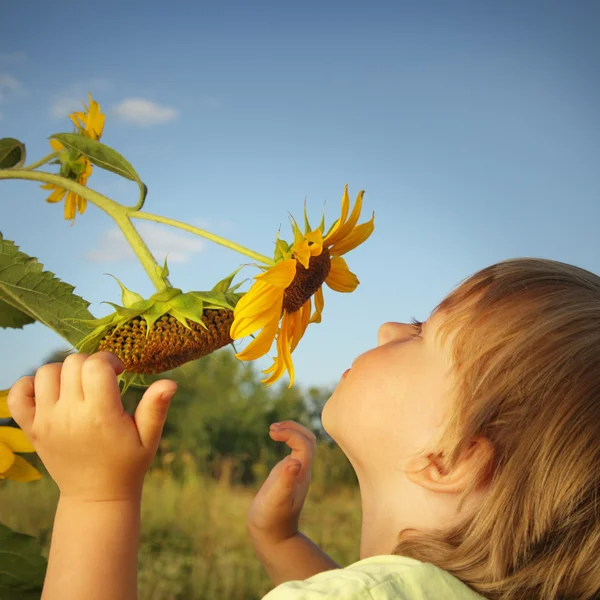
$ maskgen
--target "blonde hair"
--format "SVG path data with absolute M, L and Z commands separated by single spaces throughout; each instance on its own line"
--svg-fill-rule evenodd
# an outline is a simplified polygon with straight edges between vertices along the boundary
M 488 267 L 466 280 L 436 308 L 447 315 L 439 333 L 444 341 L 452 334 L 453 367 L 456 384 L 453 413 L 436 447 L 443 448 L 444 465 L 452 469 L 475 436 L 485 436 L 494 447 L 493 474 L 481 470 L 463 499 L 487 476 L 489 490 L 473 519 L 449 530 L 400 536 L 394 553 L 431 563 L 447 570 L 483 596 L 493 600 L 591 600 L 600 598 L 600 277 L 575 266 L 542 259 L 514 259 Z

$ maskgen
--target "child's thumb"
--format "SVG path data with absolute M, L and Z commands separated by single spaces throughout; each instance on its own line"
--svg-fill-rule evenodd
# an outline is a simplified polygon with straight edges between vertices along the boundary
M 145 392 L 135 411 L 134 418 L 142 445 L 146 448 L 156 450 L 159 442 L 167 415 L 171 400 L 177 389 L 177 385 L 173 382 L 169 380 L 160 380 L 152 384 Z
M 301 462 L 288 456 L 277 463 L 269 475 L 268 479 L 272 479 L 270 483 L 278 488 L 280 492 L 287 494 L 294 488 L 297 483 L 297 477 L 301 469 Z

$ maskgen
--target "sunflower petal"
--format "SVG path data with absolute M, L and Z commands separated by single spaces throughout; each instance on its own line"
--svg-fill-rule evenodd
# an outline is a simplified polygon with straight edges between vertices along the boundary
M 20 482 L 28 482 L 41 479 L 42 475 L 38 470 L 20 456 L 15 456 L 12 466 L 4 473 L 4 477 L 7 479 Z
M 340 218 L 335 222 L 329 231 L 325 238 L 325 243 L 329 244 L 329 241 L 335 234 L 344 224 L 349 210 L 349 206 L 348 185 L 346 184 L 344 188 L 344 191 L 342 199 L 342 209 Z
M 354 291 L 359 283 L 357 276 L 349 270 L 344 259 L 340 257 L 334 257 L 331 261 L 331 268 L 328 276 L 324 282 L 334 291 L 346 293 Z
M 374 230 L 374 214 L 371 219 L 371 220 L 355 227 L 354 230 L 337 244 L 330 248 L 331 255 L 340 256 L 355 248 L 367 240 Z
M 260 313 L 254 314 L 242 319 L 235 319 L 230 330 L 230 335 L 233 340 L 239 339 L 247 336 L 263 328 L 272 321 L 279 322 L 281 312 L 270 307 Z
M 270 285 L 259 283 L 255 283 L 250 289 L 238 302 L 234 310 L 234 314 L 235 320 L 232 326 L 233 331 L 237 330 L 241 321 L 251 319 L 267 310 L 271 310 L 280 316 L 283 302 L 283 291 Z
M 324 301 L 322 285 L 317 291 L 314 296 L 315 300 L 315 311 L 310 319 L 309 323 L 321 323 L 321 317 L 324 306 Z
M 63 144 L 57 140 L 53 139 L 50 139 L 49 142 L 51 146 L 52 149 L 56 152 L 62 151 L 64 148 Z
M 255 277 L 255 280 L 268 283 L 275 287 L 285 289 L 290 285 L 296 273 L 296 260 L 291 258 L 281 261 L 264 273 Z
M 74 220 L 76 215 L 76 195 L 72 192 L 67 192 L 64 207 L 64 216 L 65 220 Z
M 13 427 L 4 426 L 0 428 L 0 443 L 4 444 L 13 452 L 18 452 L 22 453 L 27 452 L 35 452 L 34 448 L 23 431 L 20 429 Z
M 294 380 L 294 371 L 289 344 L 289 313 L 284 313 L 277 340 L 277 355 L 271 368 L 265 371 L 265 373 L 270 372 L 271 376 L 261 381 L 267 385 L 270 385 L 279 379 L 284 374 L 287 368 L 290 378 L 290 388 Z
M 87 200 L 84 198 L 78 195 L 77 197 L 76 195 L 77 203 L 77 208 L 79 213 L 82 214 L 85 212 L 87 204 Z
M 270 376 L 260 381 L 263 383 L 266 385 L 270 385 L 276 381 L 281 378 L 285 371 L 285 363 L 283 358 L 283 354 L 281 350 L 281 342 L 282 338 L 280 329 L 277 339 L 277 355 L 275 356 L 273 364 L 270 368 L 263 371 L 266 374 L 270 373 Z
M 276 336 L 279 323 L 279 319 L 274 319 L 265 326 L 260 333 L 247 347 L 235 356 L 240 360 L 254 360 L 266 354 L 270 349 Z
M 285 366 L 289 374 L 290 382 L 288 387 L 292 387 L 294 380 L 294 368 L 291 356 L 290 343 L 289 336 L 290 338 L 290 326 L 291 324 L 289 320 L 291 316 L 289 313 L 285 313 L 282 321 L 280 335 L 282 336 L 281 351 Z
M 348 219 L 336 232 L 329 236 L 325 244 L 330 247 L 337 243 L 343 243 L 344 239 L 352 232 L 358 221 L 362 208 L 362 200 L 365 192 L 361 190 L 358 195 L 352 211 Z
M 50 186 L 50 187 L 44 189 L 50 189 L 54 187 L 54 190 L 50 196 L 46 198 L 46 202 L 51 203 L 55 203 L 61 201 L 64 197 L 66 193 L 66 190 L 58 187 Z
M 309 299 L 300 309 L 291 315 L 293 325 L 290 340 L 290 352 L 293 352 L 305 333 L 308 326 L 311 310 L 311 300 Z
M 0 442 L 0 474 L 4 474 L 13 464 L 15 459 L 15 455 L 6 444 Z
M 294 243 L 293 250 L 293 254 L 295 259 L 306 269 L 308 269 L 311 255 L 311 250 L 309 244 L 307 240 L 301 240 L 298 244 Z
M 7 398 L 8 398 L 9 389 L 0 391 L 0 418 L 10 418 L 11 416 L 10 412 L 8 408 Z

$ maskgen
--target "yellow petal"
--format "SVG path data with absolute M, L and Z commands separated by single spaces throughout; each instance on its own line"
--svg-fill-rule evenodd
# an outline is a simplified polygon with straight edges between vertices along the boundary
M 350 234 L 341 239 L 339 243 L 330 248 L 330 253 L 337 256 L 341 256 L 364 242 L 372 233 L 374 229 L 374 214 L 370 221 L 364 223 L 354 228 Z
M 321 317 L 324 306 L 324 301 L 322 285 L 317 291 L 314 296 L 315 300 L 315 312 L 310 319 L 310 323 L 321 323 Z
M 294 369 L 291 355 L 289 339 L 290 329 L 290 325 L 289 321 L 292 316 L 288 313 L 284 313 L 281 326 L 280 335 L 282 339 L 280 350 L 282 354 L 285 366 L 288 372 L 290 378 L 290 382 L 288 387 L 292 387 L 294 380 Z
M 349 210 L 349 205 L 348 186 L 346 183 L 344 190 L 342 201 L 342 210 L 340 218 L 336 221 L 326 237 L 325 242 L 327 243 L 344 224 Z
M 22 482 L 28 482 L 41 479 L 42 475 L 38 470 L 20 456 L 14 456 L 14 462 L 10 468 L 3 474 L 4 478 L 15 481 Z
M 355 290 L 359 283 L 357 276 L 349 270 L 344 259 L 340 257 L 334 257 L 331 261 L 331 266 L 329 274 L 325 281 L 328 286 L 335 291 L 340 292 L 351 292 Z
M 62 200 L 66 194 L 66 190 L 62 188 L 55 188 L 53 192 L 46 200 L 47 202 L 52 203 L 58 202 Z M 49 189 L 51 188 L 47 188 L 45 189 Z
M 15 456 L 8 446 L 0 442 L 0 474 L 4 474 L 13 464 L 15 459 Z
M 230 334 L 233 340 L 239 339 L 247 336 L 261 329 L 273 321 L 278 323 L 281 315 L 281 308 L 269 308 L 261 313 L 240 320 L 235 319 L 230 330 Z
M 309 299 L 300 309 L 291 315 L 293 324 L 290 339 L 290 351 L 293 352 L 302 338 L 308 326 L 311 312 L 311 300 Z
M 67 192 L 64 208 L 64 216 L 65 220 L 74 220 L 76 215 L 76 195 L 72 192 Z
M 270 349 L 276 336 L 279 323 L 279 319 L 276 319 L 266 325 L 255 339 L 242 351 L 235 356 L 240 360 L 254 360 L 266 354 Z
M 309 261 L 311 256 L 310 248 L 307 240 L 303 240 L 298 244 L 294 244 L 292 249 L 294 258 L 305 268 L 308 269 L 309 265 Z
M 18 452 L 22 453 L 31 452 L 35 452 L 34 448 L 31 444 L 24 432 L 20 429 L 14 427 L 0 426 L 0 442 L 7 446 L 12 452 Z
M 76 195 L 77 201 L 77 208 L 79 213 L 82 214 L 85 212 L 87 204 L 87 200 L 84 198 L 78 195 L 77 197 Z
M 287 259 L 278 263 L 274 266 L 264 273 L 255 277 L 257 281 L 265 282 L 275 287 L 284 289 L 288 287 L 294 278 L 296 271 L 296 259 Z
M 86 118 L 84 113 L 80 112 L 76 112 L 69 115 L 69 117 L 75 126 L 77 130 L 81 133 L 85 131 Z
M 289 314 L 285 312 L 277 339 L 277 355 L 271 368 L 263 372 L 271 372 L 271 376 L 261 381 L 267 385 L 270 385 L 279 379 L 284 373 L 287 368 L 290 376 L 290 388 L 293 383 L 294 377 L 294 371 L 289 348 L 288 332 L 289 322 L 288 324 Z
M 53 139 L 50 139 L 49 142 L 51 146 L 52 149 L 56 152 L 62 151 L 64 148 L 63 144 L 57 140 Z
M 318 256 L 322 253 L 323 249 L 323 238 L 322 233 L 318 228 L 317 230 L 310 232 L 305 236 L 307 241 L 309 242 L 309 246 L 311 254 L 311 256 Z
M 9 391 L 9 389 L 4 390 L 0 390 L 0 418 L 10 418 L 11 416 L 10 412 L 8 408 L 7 400 Z
M 261 282 L 256 282 L 242 297 L 238 302 L 234 310 L 234 315 L 236 320 L 250 317 L 278 304 L 283 301 L 283 290 Z
M 347 222 L 345 223 L 333 233 L 326 238 L 325 243 L 329 248 L 336 243 L 342 242 L 347 235 L 350 234 L 357 223 L 362 209 L 362 202 L 364 194 L 364 191 L 360 191 L 358 195 L 351 214 Z

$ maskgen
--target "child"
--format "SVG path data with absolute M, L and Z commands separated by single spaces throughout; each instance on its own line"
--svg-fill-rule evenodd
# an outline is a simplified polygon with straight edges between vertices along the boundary
M 520 258 L 486 268 L 463 283 L 438 306 L 425 324 L 387 323 L 379 329 L 379 346 L 361 355 L 344 375 L 323 411 L 323 425 L 347 455 L 358 475 L 362 500 L 361 561 L 343 570 L 298 531 L 298 518 L 308 489 L 315 438 L 306 428 L 289 421 L 271 427 L 271 438 L 289 445 L 293 453 L 275 466 L 255 499 L 247 519 L 255 550 L 277 587 L 264 600 L 368 600 L 407 599 L 599 600 L 600 592 L 600 278 L 584 270 L 557 262 Z M 142 480 L 156 449 L 174 386 L 172 382 L 158 381 L 147 390 L 133 418 L 123 411 L 115 376 L 123 366 L 109 353 L 70 356 L 63 365 L 48 365 L 16 383 L 9 397 L 10 408 L 61 489 L 43 599 L 136 599 L 136 560 Z

